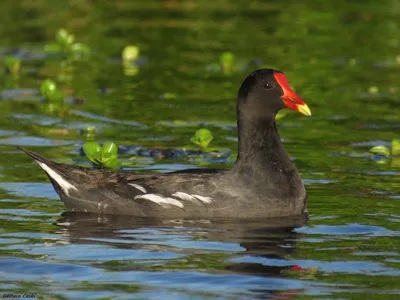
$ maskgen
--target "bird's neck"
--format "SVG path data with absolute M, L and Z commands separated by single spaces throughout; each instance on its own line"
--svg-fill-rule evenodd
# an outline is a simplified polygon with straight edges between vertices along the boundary
M 276 128 L 275 118 L 259 120 L 257 121 L 242 118 L 238 118 L 239 138 L 239 151 L 237 160 L 231 171 L 228 175 L 232 180 L 233 190 L 241 195 L 245 195 L 249 199 L 268 200 L 273 203 L 272 207 L 281 203 L 284 208 L 292 207 L 293 209 L 304 210 L 305 206 L 306 193 L 299 173 L 281 144 L 280 138 Z
M 278 133 L 276 127 L 275 118 L 274 116 L 269 118 L 254 120 L 238 117 L 238 134 L 239 138 L 238 153 L 238 157 L 234 167 L 237 172 L 256 173 L 259 175 L 264 172 L 271 173 L 280 172 L 284 169 L 293 168 L 293 165 L 283 147 Z

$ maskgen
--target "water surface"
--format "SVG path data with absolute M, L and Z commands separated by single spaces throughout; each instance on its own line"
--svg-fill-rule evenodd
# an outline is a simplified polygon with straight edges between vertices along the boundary
M 398 1 L 237 1 L 220 0 L 212 1 L 82 1 L 56 2 L 48 0 L 22 2 L 3 0 L 0 4 L 0 54 L 22 58 L 22 68 L 18 79 L 1 72 L 0 79 L 0 287 L 1 293 L 34 293 L 41 299 L 397 299 L 400 291 L 400 255 L 399 244 L 400 204 L 400 164 L 397 159 L 377 160 L 369 155 L 368 148 L 378 144 L 389 145 L 392 138 L 399 138 L 400 116 L 398 111 L 400 91 L 399 83 L 400 7 Z M 192 167 L 230 167 L 237 148 L 237 134 L 235 126 L 235 97 L 241 81 L 253 69 L 266 66 L 284 71 L 292 86 L 311 108 L 314 116 L 307 118 L 292 111 L 277 122 L 285 147 L 303 176 L 309 196 L 309 216 L 275 220 L 163 220 L 138 219 L 122 217 L 64 214 L 64 207 L 45 175 L 29 158 L 14 147 L 21 144 L 52 159 L 69 163 L 82 163 L 81 146 L 84 140 L 79 130 L 95 125 L 99 142 L 113 141 L 119 145 L 124 168 L 144 172 L 164 172 Z M 55 31 L 63 26 L 76 35 L 77 41 L 91 45 L 96 55 L 88 61 L 76 62 L 67 77 L 61 70 L 61 58 L 47 56 L 42 47 L 54 39 Z M 51 114 L 41 104 L 38 88 L 44 78 L 54 78 L 67 96 L 68 113 Z M 199 127 L 209 128 L 215 137 L 211 145 L 223 152 L 217 156 L 201 154 L 188 140 Z M 121 65 L 120 54 L 126 44 L 139 44 L 142 58 L 135 75 Z M 234 53 L 236 62 L 232 73 L 222 73 L 218 67 L 219 55 L 226 50 Z

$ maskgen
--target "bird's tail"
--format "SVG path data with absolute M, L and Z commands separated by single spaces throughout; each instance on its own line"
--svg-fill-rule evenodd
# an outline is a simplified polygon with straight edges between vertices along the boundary
M 38 163 L 43 163 L 49 165 L 56 164 L 56 163 L 46 158 L 41 156 L 34 152 L 24 148 L 18 146 L 17 148 L 22 151 L 24 152 L 31 157 Z
M 34 159 L 37 164 L 44 170 L 51 181 L 58 194 L 63 198 L 63 196 L 69 196 L 72 191 L 78 191 L 79 185 L 85 181 L 88 176 L 88 174 L 82 170 L 84 168 L 75 167 L 60 163 L 55 162 L 51 160 L 41 156 L 29 150 L 19 147 L 17 148 L 21 150 Z

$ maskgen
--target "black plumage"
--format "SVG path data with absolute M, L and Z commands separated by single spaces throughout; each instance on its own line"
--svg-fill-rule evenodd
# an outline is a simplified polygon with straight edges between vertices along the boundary
M 309 108 L 289 87 L 285 78 L 281 72 L 269 69 L 264 69 L 253 72 L 245 79 L 238 93 L 237 111 L 239 142 L 237 160 L 232 169 L 228 171 L 211 169 L 189 170 L 169 173 L 145 175 L 122 171 L 111 171 L 85 168 L 56 163 L 26 149 L 21 149 L 36 160 L 46 172 L 56 190 L 68 210 L 75 211 L 163 218 L 201 218 L 232 217 L 236 218 L 271 217 L 300 215 L 306 211 L 306 192 L 299 173 L 282 146 L 275 122 L 276 112 L 286 106 L 310 116 Z

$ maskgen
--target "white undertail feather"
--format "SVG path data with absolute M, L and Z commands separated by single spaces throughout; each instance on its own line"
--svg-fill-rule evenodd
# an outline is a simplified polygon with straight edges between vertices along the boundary
M 77 190 L 77 188 L 69 182 L 66 180 L 59 174 L 44 163 L 37 161 L 37 162 L 42 169 L 55 181 L 56 181 L 65 193 L 67 195 L 69 195 L 69 191 L 72 189 L 73 190 Z
M 172 198 L 164 197 L 154 194 L 147 194 L 143 195 L 139 195 L 134 198 L 135 200 L 140 199 L 148 200 L 163 206 L 166 205 L 173 205 L 183 208 L 184 206 L 181 202 L 177 200 Z

